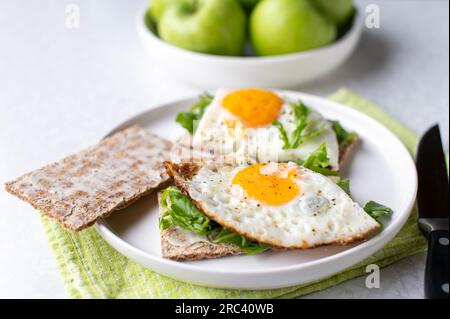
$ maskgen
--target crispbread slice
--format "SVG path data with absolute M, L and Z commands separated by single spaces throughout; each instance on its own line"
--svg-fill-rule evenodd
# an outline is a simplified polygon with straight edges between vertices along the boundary
M 243 251 L 236 247 L 228 244 L 222 243 L 216 244 L 211 242 L 205 237 L 201 237 L 189 231 L 176 226 L 161 231 L 161 252 L 163 258 L 182 261 L 183 260 L 197 260 L 219 258 L 228 255 L 236 255 L 243 254 Z M 164 212 L 164 208 L 160 205 L 161 195 L 159 191 L 158 196 L 159 212 L 161 216 Z
M 138 126 L 134 126 L 110 136 L 94 146 L 39 169 L 26 174 L 15 180 L 6 183 L 6 190 L 12 194 L 29 203 L 49 216 L 55 219 L 70 231 L 79 231 L 93 224 L 97 219 L 108 216 L 112 212 L 127 206 L 141 197 L 149 193 L 168 180 L 168 176 L 165 171 L 162 162 L 169 158 L 171 146 L 170 142 Z
M 340 168 L 344 167 L 349 160 L 355 149 L 360 142 L 360 138 L 356 135 L 355 135 L 352 140 L 339 146 L 339 164 Z

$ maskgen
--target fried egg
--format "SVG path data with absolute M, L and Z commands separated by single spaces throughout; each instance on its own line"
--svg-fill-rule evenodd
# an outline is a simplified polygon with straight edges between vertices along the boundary
M 306 248 L 335 243 L 344 244 L 365 238 L 373 231 L 381 226 L 371 217 L 338 186 L 328 178 L 296 164 L 290 161 L 289 163 L 260 163 L 248 165 L 218 167 L 210 165 L 199 167 L 195 174 L 174 176 L 175 183 L 182 187 L 205 214 L 223 226 L 256 241 L 282 248 Z M 188 171 L 193 171 L 180 168 L 179 172 Z
M 279 129 L 272 124 L 277 119 L 284 127 L 289 137 L 297 127 L 294 114 L 290 105 L 292 101 L 288 100 L 269 90 L 255 89 L 227 90 L 223 89 L 217 92 L 214 99 L 199 122 L 195 123 L 196 129 L 193 139 L 193 146 L 197 149 L 203 149 L 210 153 L 226 154 L 228 158 L 232 158 L 231 162 L 235 164 L 269 162 L 303 161 L 322 144 L 326 144 L 331 167 L 337 170 L 339 165 L 339 145 L 331 124 L 317 112 L 312 110 L 308 118 L 308 125 L 303 132 L 310 132 L 316 128 L 322 127 L 322 134 L 307 140 L 295 149 L 283 149 L 284 143 L 280 135 Z

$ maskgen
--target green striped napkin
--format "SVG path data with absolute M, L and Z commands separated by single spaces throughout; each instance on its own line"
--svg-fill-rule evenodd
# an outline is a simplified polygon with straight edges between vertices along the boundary
M 144 267 L 125 257 L 109 246 L 97 233 L 95 229 L 88 229 L 76 234 L 66 232 L 55 222 L 42 215 L 42 221 L 50 244 L 56 258 L 58 268 L 69 296 L 73 298 L 294 298 L 330 287 L 355 277 L 365 275 L 365 265 L 375 263 L 381 267 L 389 265 L 403 258 L 426 250 L 427 242 L 419 232 L 413 212 L 411 217 L 398 235 L 382 249 L 369 258 L 338 274 L 316 282 L 282 289 L 252 291 L 216 289 L 187 284 L 158 274 Z M 365 113 L 378 120 L 398 136 L 412 153 L 415 148 L 417 141 L 416 135 L 407 128 L 383 111 L 376 105 L 360 97 L 349 90 L 341 89 L 330 98 Z

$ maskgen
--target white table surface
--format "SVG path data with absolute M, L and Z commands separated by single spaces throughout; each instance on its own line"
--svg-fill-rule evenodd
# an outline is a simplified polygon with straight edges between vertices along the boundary
M 147 109 L 161 102 L 202 91 L 178 83 L 148 59 L 135 32 L 134 19 L 142 0 L 113 1 L 53 0 L 30 1 L 20 0 L 1 0 L 0 5 L 0 179 L 1 183 L 98 141 L 113 126 L 136 113 Z M 449 87 L 449 6 L 447 1 L 409 1 L 374 0 L 358 2 L 364 7 L 365 3 L 377 3 L 381 10 L 381 29 L 366 30 L 360 46 L 347 64 L 325 78 L 297 89 L 321 95 L 329 94 L 341 87 L 347 87 L 380 104 L 390 113 L 420 134 L 434 122 L 439 122 L 444 132 L 444 138 L 448 146 Z M 55 262 L 46 240 L 37 214 L 30 206 L 7 194 L 2 187 L 0 194 L 0 298 L 63 298 L 67 297 L 56 269 Z M 363 278 L 355 279 L 330 289 L 311 295 L 306 298 L 421 298 L 424 266 L 424 253 L 406 259 L 381 271 L 381 289 L 366 289 Z M 65 8 L 71 2 L 80 6 L 80 29 L 66 29 L 65 24 Z

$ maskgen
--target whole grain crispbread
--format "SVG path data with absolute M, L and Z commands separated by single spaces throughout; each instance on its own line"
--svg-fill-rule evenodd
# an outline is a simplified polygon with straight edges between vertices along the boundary
M 358 144 L 360 143 L 360 139 L 357 135 L 353 135 L 355 136 L 349 141 L 339 146 L 339 165 L 340 169 L 346 165 L 349 162 L 350 158 Z
M 100 218 L 108 216 L 112 212 L 127 206 L 143 196 L 151 192 L 169 179 L 162 162 L 169 158 L 170 150 L 172 146 L 170 142 L 138 126 L 133 126 L 102 140 L 96 145 L 24 175 L 15 180 L 6 183 L 5 187 L 7 191 L 32 205 L 60 223 L 69 231 L 79 231 L 91 225 Z

